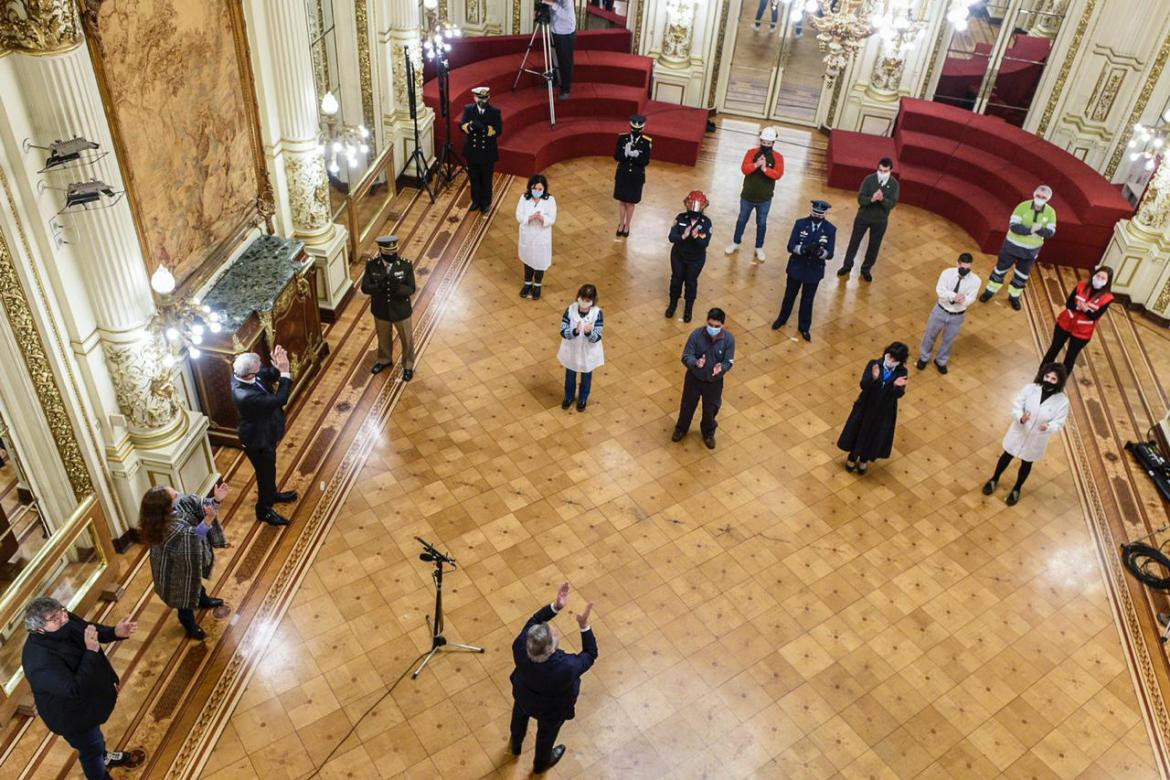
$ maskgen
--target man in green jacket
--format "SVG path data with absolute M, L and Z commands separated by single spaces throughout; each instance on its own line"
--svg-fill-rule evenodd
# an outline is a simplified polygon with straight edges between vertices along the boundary
M 1010 218 L 1008 231 L 996 264 L 985 289 L 978 299 L 983 303 L 988 302 L 1002 286 L 1008 271 L 1014 269 L 1008 295 L 1012 309 L 1021 310 L 1021 297 L 1033 266 L 1046 239 L 1054 235 L 1056 228 L 1056 212 L 1048 202 L 1052 195 L 1051 187 L 1041 184 L 1035 190 L 1032 200 L 1022 202 L 1014 210 Z
M 887 156 L 878 161 L 876 172 L 868 175 L 862 182 L 858 195 L 859 209 L 854 220 L 851 234 L 842 268 L 837 273 L 838 277 L 848 276 L 852 270 L 854 259 L 865 233 L 870 232 L 864 260 L 861 267 L 861 277 L 868 282 L 872 282 L 872 268 L 875 263 L 888 222 L 889 213 L 897 204 L 900 190 L 898 181 L 892 176 L 893 161 Z

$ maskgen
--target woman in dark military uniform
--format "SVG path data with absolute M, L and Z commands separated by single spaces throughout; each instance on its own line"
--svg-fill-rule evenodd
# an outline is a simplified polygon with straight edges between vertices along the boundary
M 628 236 L 630 223 L 636 204 L 640 202 L 645 178 L 645 169 L 650 160 L 652 139 L 642 133 L 646 121 L 644 116 L 633 114 L 630 118 L 630 133 L 620 135 L 617 142 L 614 157 L 618 163 L 615 175 L 614 198 L 619 201 L 619 224 L 615 235 L 619 237 Z

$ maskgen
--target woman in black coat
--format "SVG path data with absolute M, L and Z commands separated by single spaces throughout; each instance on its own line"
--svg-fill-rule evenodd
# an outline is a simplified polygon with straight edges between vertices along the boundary
M 897 415 L 898 399 L 904 395 L 907 378 L 906 362 L 909 356 L 908 346 L 900 342 L 894 342 L 885 348 L 882 358 L 872 360 L 867 363 L 860 380 L 861 393 L 855 403 L 837 443 L 838 447 L 848 453 L 846 470 L 864 475 L 870 462 L 879 458 L 887 458 L 891 454 Z

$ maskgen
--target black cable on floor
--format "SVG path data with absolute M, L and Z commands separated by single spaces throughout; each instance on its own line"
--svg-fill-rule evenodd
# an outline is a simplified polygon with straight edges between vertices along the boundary
M 1161 549 L 1140 542 L 1122 545 L 1122 561 L 1132 575 L 1150 587 L 1163 590 L 1170 590 L 1170 558 Z M 1146 568 L 1152 563 L 1158 563 L 1168 572 L 1168 576 L 1159 577 Z

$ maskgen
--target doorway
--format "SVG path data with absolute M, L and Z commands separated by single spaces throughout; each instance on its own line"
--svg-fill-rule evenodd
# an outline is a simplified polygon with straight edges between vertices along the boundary
M 816 115 L 824 80 L 825 67 L 810 19 L 820 5 L 814 0 L 733 0 L 730 11 L 733 15 L 726 44 L 732 52 L 721 108 L 722 112 L 813 126 L 816 122 Z

